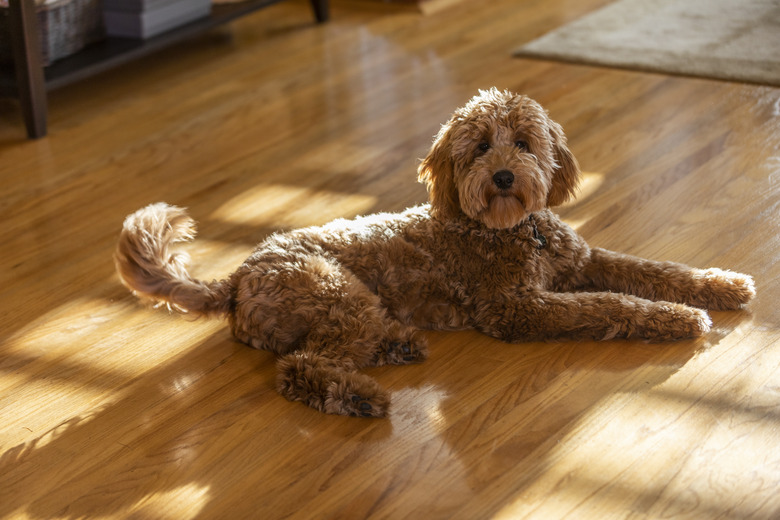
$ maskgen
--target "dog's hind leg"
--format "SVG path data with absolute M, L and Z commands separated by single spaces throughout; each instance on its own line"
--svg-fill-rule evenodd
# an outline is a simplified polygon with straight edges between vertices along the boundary
M 372 378 L 357 371 L 361 368 L 377 364 L 378 351 L 389 341 L 401 342 L 411 338 L 411 333 L 400 334 L 401 324 L 389 318 L 378 297 L 350 272 L 336 264 L 313 258 L 307 264 L 308 269 L 302 275 L 307 276 L 307 282 L 292 301 L 296 303 L 295 311 L 308 313 L 309 329 L 294 350 L 281 356 L 278 362 L 277 388 L 280 394 L 292 401 L 300 401 L 322 412 L 334 414 L 370 417 L 384 417 L 389 405 L 389 394 Z
M 372 377 L 357 372 L 351 359 L 334 359 L 321 353 L 306 351 L 298 351 L 281 357 L 278 362 L 277 391 L 287 399 L 293 401 L 300 401 L 319 411 L 332 414 L 368 417 L 385 417 L 389 406 L 389 395 Z
M 379 297 L 348 269 L 332 259 L 312 254 L 298 257 L 292 261 L 266 268 L 244 278 L 238 291 L 253 295 L 239 303 L 233 323 L 234 334 L 254 346 L 271 350 L 279 355 L 277 390 L 288 399 L 303 402 L 320 411 L 335 414 L 380 417 L 386 414 L 390 396 L 371 377 L 357 372 L 360 368 L 384 364 L 404 364 L 424 360 L 426 353 L 424 338 L 410 327 L 389 316 Z
M 376 297 L 354 279 L 350 290 L 343 293 L 340 301 L 335 302 L 321 322 L 310 330 L 300 349 L 281 357 L 278 363 L 277 391 L 291 401 L 300 401 L 322 412 L 334 414 L 368 417 L 385 417 L 389 406 L 389 394 L 372 377 L 358 372 L 361 367 L 391 364 L 398 365 L 423 361 L 428 356 L 425 339 L 420 332 L 388 316 Z
M 356 371 L 362 367 L 391 364 L 398 365 L 424 361 L 427 356 L 427 348 L 424 337 L 414 329 L 388 316 L 374 295 L 354 282 L 350 290 L 342 294 L 342 299 L 331 307 L 326 318 L 310 330 L 300 349 L 281 357 L 278 363 L 277 389 L 286 399 L 302 402 L 322 412 L 343 415 L 370 417 L 385 417 L 389 406 L 389 394 L 371 377 Z

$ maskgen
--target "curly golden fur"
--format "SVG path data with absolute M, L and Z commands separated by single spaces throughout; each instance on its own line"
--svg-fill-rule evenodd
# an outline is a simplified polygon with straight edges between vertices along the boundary
M 419 178 L 428 185 L 431 202 L 399 213 L 377 214 L 274 235 L 266 239 L 236 271 L 224 280 L 205 283 L 191 278 L 184 267 L 186 257 L 169 251 L 169 244 L 194 237 L 194 225 L 182 209 L 159 203 L 142 209 L 126 218 L 115 256 L 117 270 L 124 284 L 138 295 L 196 315 L 226 315 L 235 338 L 255 348 L 270 350 L 278 356 L 278 391 L 287 398 L 333 414 L 382 417 L 388 413 L 388 393 L 359 369 L 367 366 L 416 363 L 425 359 L 428 351 L 420 329 L 474 329 L 507 342 L 561 338 L 641 338 L 663 340 L 701 336 L 712 325 L 705 309 L 737 309 L 755 296 L 753 280 L 747 275 L 716 269 L 700 270 L 676 263 L 652 261 L 588 246 L 584 240 L 547 208 L 567 201 L 575 193 L 581 173 L 560 126 L 550 119 L 542 107 L 527 97 L 492 89 L 476 95 L 443 126 L 419 169 Z

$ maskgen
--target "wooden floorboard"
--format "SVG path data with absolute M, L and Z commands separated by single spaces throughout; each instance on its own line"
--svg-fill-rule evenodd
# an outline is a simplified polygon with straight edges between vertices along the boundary
M 606 0 L 466 1 L 428 15 L 376 0 L 332 0 L 331 22 L 315 26 L 307 0 L 290 0 L 253 14 L 227 27 L 50 94 L 49 137 L 28 142 L 17 103 L 0 99 L 0 518 L 230 518 L 527 518 L 550 519 L 738 518 L 777 519 L 780 514 L 780 89 L 510 57 L 515 47 L 605 4 Z M 443 121 L 480 88 L 493 86 L 524 92 L 542 103 L 565 129 L 586 176 L 581 195 L 558 212 L 593 245 L 658 259 L 726 268 L 754 275 L 759 295 L 745 311 L 712 313 L 714 329 L 702 339 L 656 344 L 628 341 L 504 344 L 473 332 L 429 333 L 430 359 L 419 366 L 368 369 L 393 395 L 391 416 L 381 421 L 326 416 L 275 394 L 273 357 L 233 341 L 223 321 L 194 321 L 142 306 L 118 283 L 111 255 L 124 215 L 156 200 L 187 206 L 199 224 L 199 237 L 189 246 L 195 276 L 210 279 L 230 274 L 258 241 L 274 231 L 377 211 L 398 210 L 426 200 L 414 170 Z

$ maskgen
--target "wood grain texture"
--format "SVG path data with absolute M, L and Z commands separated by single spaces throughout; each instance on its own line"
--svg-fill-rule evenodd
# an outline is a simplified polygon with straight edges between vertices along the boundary
M 0 518 L 540 518 L 778 518 L 780 507 L 780 89 L 510 58 L 512 48 L 606 3 L 600 0 L 464 2 L 429 16 L 374 1 L 333 0 L 329 24 L 312 25 L 308 0 L 291 0 L 253 14 L 232 26 L 51 94 L 49 138 L 27 142 L 16 104 L 0 100 L 0 440 Z M 110 256 L 124 215 L 158 200 L 189 207 L 201 233 L 190 246 L 195 277 L 224 277 L 271 231 L 382 210 L 397 210 L 425 200 L 425 189 L 415 182 L 415 168 L 443 121 L 478 89 L 495 86 L 529 94 L 566 128 L 570 144 L 586 173 L 581 196 L 558 212 L 594 245 L 661 260 L 734 269 L 756 277 L 758 297 L 744 312 L 713 312 L 714 330 L 701 340 L 654 344 L 626 341 L 503 344 L 473 332 L 429 333 L 430 359 L 421 365 L 370 369 L 394 400 L 389 420 L 360 420 L 321 414 L 275 394 L 273 357 L 232 341 L 223 322 L 187 319 L 143 307 L 119 285 Z

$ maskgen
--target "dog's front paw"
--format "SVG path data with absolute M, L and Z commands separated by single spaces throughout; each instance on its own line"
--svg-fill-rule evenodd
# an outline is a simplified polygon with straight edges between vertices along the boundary
M 750 301 L 756 293 L 753 277 L 744 274 L 715 268 L 700 271 L 699 278 L 703 285 L 700 295 L 702 307 L 713 310 L 732 310 L 737 309 Z
M 712 323 L 710 317 L 706 311 L 685 305 L 666 302 L 657 302 L 650 308 L 640 332 L 645 338 L 653 340 L 663 340 L 682 339 L 701 336 L 710 331 Z
M 384 390 L 371 378 L 362 374 L 351 373 L 346 375 L 343 381 L 332 384 L 328 391 L 328 395 L 325 402 L 325 412 L 330 413 L 360 417 L 386 417 L 389 406 L 389 398 Z

